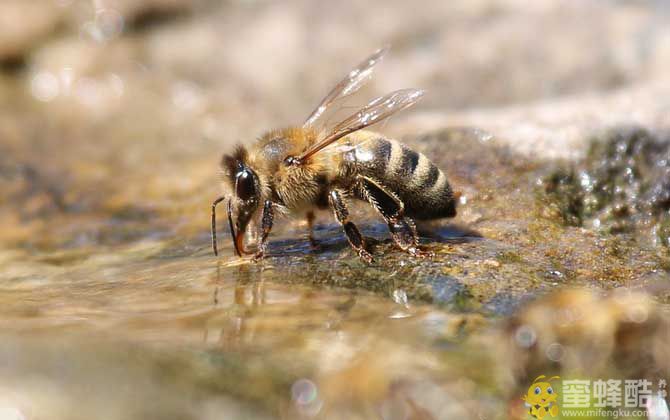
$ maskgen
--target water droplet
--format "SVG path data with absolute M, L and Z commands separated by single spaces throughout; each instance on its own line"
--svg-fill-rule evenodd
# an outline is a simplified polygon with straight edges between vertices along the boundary
M 203 104 L 203 96 L 200 88 L 195 83 L 182 81 L 175 84 L 172 88 L 172 101 L 174 105 L 182 110 L 196 110 Z
M 0 420 L 25 420 L 26 416 L 18 409 L 16 407 L 8 406 L 0 406 Z
M 70 94 L 75 77 L 73 68 L 69 67 L 65 67 L 60 70 L 60 78 L 62 90 L 62 94 L 66 96 Z
M 664 398 L 654 395 L 648 399 L 647 404 L 647 418 L 650 420 L 670 420 L 670 410 L 667 403 Z
M 82 78 L 77 81 L 75 85 L 75 94 L 79 102 L 87 106 L 96 106 L 100 102 L 101 96 L 100 88 L 98 82 L 91 78 Z
M 405 291 L 401 289 L 398 289 L 394 290 L 392 295 L 393 299 L 397 304 L 402 305 L 406 307 L 408 306 L 408 299 L 407 295 Z
M 100 8 L 96 12 L 94 19 L 83 23 L 80 29 L 80 37 L 83 39 L 91 40 L 97 43 L 105 42 L 118 36 L 122 33 L 124 26 L 124 18 L 120 13 L 113 9 Z
M 122 78 L 118 75 L 113 73 L 108 76 L 108 82 L 115 96 L 119 97 L 123 96 L 125 88 L 125 84 Z
M 88 21 L 83 23 L 80 30 L 80 38 L 86 40 L 91 40 L 95 42 L 102 42 L 104 39 L 103 35 L 99 27 L 92 21 Z
M 111 9 L 101 9 L 96 12 L 95 21 L 96 28 L 98 28 L 103 40 L 108 40 L 118 36 L 123 31 L 124 23 L 123 16 L 115 10 Z
M 640 305 L 634 305 L 626 308 L 626 315 L 629 321 L 636 323 L 644 323 L 648 318 L 648 313 L 647 308 Z
M 517 330 L 515 336 L 516 341 L 519 346 L 526 348 L 530 348 L 536 342 L 537 336 L 535 330 L 531 327 L 527 325 L 521 325 Z
M 46 72 L 39 72 L 32 77 L 30 84 L 30 89 L 33 96 L 37 99 L 44 102 L 48 102 L 56 98 L 60 92 L 59 80 L 54 74 L 44 71 Z
M 390 319 L 403 319 L 408 318 L 412 316 L 412 314 L 405 312 L 404 312 L 399 311 L 395 312 L 390 315 L 389 316 Z
M 557 362 L 561 361 L 565 353 L 564 347 L 559 343 L 551 343 L 546 349 L 545 353 L 548 359 L 552 361 Z
M 318 396 L 318 388 L 310 379 L 299 379 L 292 385 L 291 389 L 292 399 L 300 413 L 304 416 L 311 417 L 316 416 L 321 410 L 323 406 L 323 401 Z
M 582 171 L 579 175 L 580 183 L 581 186 L 589 191 L 592 189 L 593 183 L 591 176 L 586 171 Z
M 296 406 L 302 415 L 309 417 L 316 416 L 321 410 L 323 406 L 323 401 L 318 396 L 318 388 L 311 380 L 302 378 L 298 380 L 292 385 L 291 390 L 292 398 Z
M 296 404 L 301 405 L 307 405 L 313 402 L 317 399 L 318 395 L 318 389 L 316 385 L 311 380 L 303 378 L 298 380 L 294 382 L 291 388 L 292 399 Z

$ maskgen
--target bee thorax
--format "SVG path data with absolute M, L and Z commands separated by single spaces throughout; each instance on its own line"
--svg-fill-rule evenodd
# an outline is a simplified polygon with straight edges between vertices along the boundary
M 317 205 L 326 186 L 325 177 L 316 172 L 311 171 L 307 168 L 299 166 L 292 166 L 283 170 L 280 178 L 275 186 L 277 195 L 287 209 L 293 211 L 302 210 L 313 207 Z

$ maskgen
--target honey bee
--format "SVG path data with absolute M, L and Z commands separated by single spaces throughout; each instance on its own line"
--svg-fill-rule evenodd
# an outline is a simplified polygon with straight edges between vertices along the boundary
M 301 126 L 269 131 L 249 147 L 238 146 L 233 153 L 223 155 L 221 165 L 225 194 L 212 202 L 212 243 L 214 254 L 218 255 L 216 240 L 216 205 L 227 199 L 228 220 L 236 255 L 254 254 L 254 261 L 264 256 L 275 213 L 290 214 L 307 217 L 311 242 L 315 210 L 330 208 L 341 225 L 352 248 L 366 262 L 371 263 L 373 259 L 357 226 L 350 220 L 347 204 L 350 199 L 358 199 L 371 204 L 387 223 L 393 241 L 401 249 L 414 256 L 425 257 L 433 254 L 419 248 L 415 220 L 430 220 L 456 216 L 456 199 L 445 174 L 424 155 L 416 152 L 397 141 L 363 129 L 415 104 L 425 92 L 418 89 L 402 89 L 377 98 L 326 131 L 317 130 L 316 124 L 333 104 L 359 90 L 371 77 L 374 70 L 389 49 L 383 48 L 375 52 L 347 74 L 318 105 Z M 244 245 L 244 236 L 249 223 L 260 215 L 259 241 L 256 253 L 247 252 Z

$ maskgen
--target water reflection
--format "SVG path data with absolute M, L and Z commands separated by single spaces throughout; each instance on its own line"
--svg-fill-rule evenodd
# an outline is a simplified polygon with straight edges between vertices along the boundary
M 252 269 L 248 266 L 239 266 L 234 269 L 235 277 L 233 288 L 232 303 L 222 302 L 223 306 L 227 309 L 220 332 L 217 344 L 222 350 L 227 351 L 241 350 L 246 345 L 252 345 L 257 331 L 253 322 L 249 321 L 256 315 L 254 309 L 261 305 L 265 305 L 267 301 L 267 294 L 261 272 Z M 218 296 L 221 280 L 220 265 L 217 265 L 217 276 L 214 305 L 219 305 Z M 207 342 L 207 328 L 205 340 Z
M 28 274 L 5 283 L 5 325 L 49 340 L 56 329 L 70 350 L 72 360 L 85 360 L 96 355 L 95 369 L 75 369 L 76 383 L 88 380 L 96 368 L 101 373 L 125 363 L 131 371 L 141 365 L 148 371 L 168 369 L 181 384 L 205 395 L 233 395 L 288 418 L 368 418 L 373 414 L 378 418 L 471 418 L 475 411 L 495 412 L 500 406 L 482 409 L 482 399 L 473 393 L 481 381 L 488 381 L 491 365 L 505 367 L 507 353 L 494 351 L 507 340 L 514 343 L 515 351 L 539 352 L 536 357 L 543 363 L 571 364 L 575 348 L 559 337 L 545 337 L 551 326 L 536 324 L 535 317 L 524 319 L 503 339 L 494 337 L 494 344 L 467 343 L 468 336 L 488 323 L 469 304 L 474 285 L 457 266 L 458 278 L 444 273 L 443 265 L 424 261 L 420 266 L 396 252 L 377 265 L 363 269 L 356 257 L 342 258 L 334 268 L 322 254 L 273 256 L 261 265 L 231 257 L 212 260 L 204 246 L 183 243 L 166 247 L 149 243 L 115 248 L 113 252 L 43 256 L 42 275 L 47 264 L 58 264 L 59 273 L 51 276 L 50 283 L 30 283 Z M 114 346 L 127 345 L 143 354 L 134 365 L 110 351 L 104 357 L 97 344 L 87 347 L 79 343 L 80 335 L 103 330 L 114 340 Z M 655 321 L 653 310 L 643 300 L 621 304 L 621 316 L 631 329 Z M 549 319 L 558 327 L 584 321 L 578 306 L 559 307 Z M 487 239 L 476 244 L 482 263 L 494 268 L 493 258 L 508 247 Z M 447 301 L 441 306 L 423 304 L 417 296 L 421 289 L 410 289 L 424 282 L 433 295 Z M 23 353 L 25 368 L 44 358 L 43 344 L 39 341 L 32 353 Z M 356 284 L 387 291 L 384 295 L 351 286 Z M 12 272 L 21 272 L 14 261 L 6 257 Z M 50 371 L 52 360 L 47 359 L 39 369 Z M 58 385 L 67 390 L 74 385 L 62 380 Z M 516 261 L 513 255 L 506 254 L 499 261 Z M 504 363 L 492 363 L 493 356 L 502 358 Z M 322 283 L 306 282 L 307 277 Z M 476 377 L 485 371 L 487 378 Z
M 394 290 L 394 299 L 380 297 L 360 290 L 334 289 L 287 283 L 291 274 L 299 272 L 279 269 L 273 264 L 260 265 L 220 261 L 212 270 L 210 303 L 212 310 L 205 321 L 203 343 L 216 354 L 226 357 L 237 355 L 250 366 L 260 363 L 275 395 L 266 397 L 279 399 L 282 418 L 367 418 L 374 413 L 377 418 L 400 419 L 403 412 L 411 418 L 424 419 L 440 418 L 441 408 L 436 405 L 437 400 L 450 401 L 439 380 L 425 380 L 426 369 L 440 370 L 434 341 L 443 339 L 459 321 L 447 314 L 409 298 L 402 287 Z M 458 414 L 464 414 L 460 405 L 453 401 L 448 406 Z M 440 324 L 434 323 L 439 316 Z

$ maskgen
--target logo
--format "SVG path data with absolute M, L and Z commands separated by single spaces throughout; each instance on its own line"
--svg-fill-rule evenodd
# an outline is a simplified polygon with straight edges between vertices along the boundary
M 521 397 L 531 417 L 538 419 L 560 416 L 566 418 L 592 419 L 597 418 L 655 418 L 670 419 L 670 411 L 667 399 L 667 379 L 659 378 L 655 386 L 651 379 L 634 379 L 604 378 L 592 379 L 581 378 L 561 379 L 558 375 L 547 379 L 545 375 L 540 375 L 533 382 L 528 389 L 526 394 Z M 556 385 L 551 384 L 556 379 Z M 557 390 L 560 386 L 560 396 Z
M 545 375 L 539 375 L 533 382 L 528 389 L 527 393 L 521 399 L 525 401 L 525 405 L 529 410 L 529 414 L 536 419 L 542 419 L 548 414 L 555 418 L 559 413 L 558 398 L 558 393 L 555 391 L 550 382 L 555 379 L 559 379 L 559 376 L 554 376 L 544 381 L 539 381 L 545 378 Z

